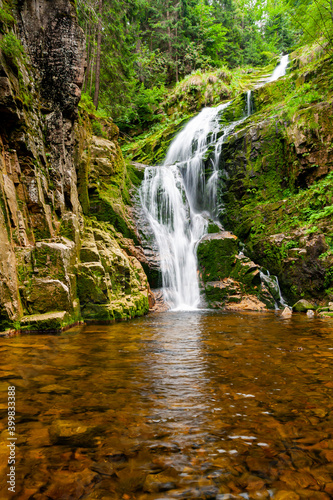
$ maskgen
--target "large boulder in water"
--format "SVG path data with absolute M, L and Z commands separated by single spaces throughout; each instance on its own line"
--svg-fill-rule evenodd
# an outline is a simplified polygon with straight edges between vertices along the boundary
M 310 302 L 304 299 L 302 299 L 297 302 L 297 303 L 293 305 L 293 311 L 300 312 L 306 312 L 309 310 L 316 310 L 316 306 L 315 306 Z
M 200 277 L 206 300 L 211 307 L 220 308 L 225 306 L 229 308 L 237 305 L 238 310 L 241 304 L 245 304 L 244 298 L 252 298 L 251 304 L 255 304 L 255 309 L 274 308 L 275 304 L 274 299 L 264 283 L 261 283 L 260 272 L 260 267 L 243 254 L 238 252 L 238 238 L 230 232 L 222 231 L 218 233 L 205 235 L 199 243 L 197 252 Z M 246 309 L 249 308 L 248 302 Z
M 238 252 L 238 237 L 229 232 L 225 231 L 218 233 L 208 234 L 203 237 L 199 243 L 197 252 L 199 267 L 202 279 L 205 283 L 209 281 L 215 281 L 229 276 L 232 268 L 235 256 Z

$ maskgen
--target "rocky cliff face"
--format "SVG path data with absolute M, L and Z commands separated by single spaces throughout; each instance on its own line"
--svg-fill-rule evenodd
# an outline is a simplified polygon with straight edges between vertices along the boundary
M 118 204 L 109 202 L 112 197 L 112 186 L 122 179 L 124 187 L 131 184 L 117 141 L 117 128 L 111 123 L 105 125 L 105 140 L 93 137 L 89 118 L 84 110 L 78 111 L 85 64 L 84 35 L 78 24 L 73 3 L 63 0 L 25 0 L 19 2 L 15 14 L 16 22 L 2 24 L 0 64 L 0 321 L 0 330 L 12 327 L 19 329 L 59 329 L 82 318 L 108 320 L 143 314 L 148 308 L 148 284 L 142 268 L 135 256 L 135 245 L 128 238 L 133 234 L 129 220 L 122 212 L 126 211 L 121 192 Z M 103 203 L 104 212 L 99 207 L 99 198 Z M 93 220 L 91 209 L 95 205 Z
M 299 58 L 294 53 L 293 71 L 285 78 L 254 91 L 253 97 L 256 113 L 228 138 L 223 148 L 220 165 L 221 171 L 220 200 L 224 207 L 222 220 L 226 228 L 233 231 L 245 242 L 249 257 L 262 265 L 278 276 L 284 296 L 292 304 L 302 297 L 313 300 L 317 303 L 332 300 L 333 275 L 332 238 L 332 180 L 333 160 L 332 97 L 328 78 L 331 73 L 331 63 L 327 57 L 313 62 L 304 67 L 299 67 Z

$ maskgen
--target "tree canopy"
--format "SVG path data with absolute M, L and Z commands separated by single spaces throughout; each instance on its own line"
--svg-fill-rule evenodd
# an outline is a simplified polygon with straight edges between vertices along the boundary
M 261 2 L 254 0 L 77 0 L 79 20 L 87 38 L 87 68 L 84 87 L 84 92 L 93 98 L 95 106 L 109 115 L 124 129 L 130 123 L 144 124 L 157 119 L 151 114 L 152 105 L 160 101 L 168 88 L 193 71 L 214 68 L 227 65 L 231 68 L 250 65 L 257 66 L 266 64 L 276 55 L 289 52 L 299 41 L 315 41 L 329 47 L 333 36 L 333 13 L 330 0 L 268 0 Z

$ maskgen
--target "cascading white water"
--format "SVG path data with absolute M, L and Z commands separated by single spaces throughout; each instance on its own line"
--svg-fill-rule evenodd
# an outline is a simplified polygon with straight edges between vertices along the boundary
M 196 211 L 211 210 L 214 199 L 213 190 L 214 190 L 212 178 L 216 178 L 218 158 L 220 152 L 219 145 L 222 143 L 225 136 L 225 129 L 221 130 L 221 126 L 219 118 L 230 103 L 230 101 L 215 108 L 204 108 L 197 116 L 193 118 L 177 136 L 172 143 L 168 151 L 164 164 L 165 166 L 172 165 L 176 165 L 182 173 L 188 201 L 192 210 Z M 211 166 L 212 171 L 206 185 L 205 166 L 205 156 L 211 144 L 215 149 Z M 218 140 L 218 134 L 222 135 Z
M 159 250 L 163 283 L 164 297 L 167 302 L 172 308 L 185 309 L 196 308 L 199 304 L 200 297 L 198 284 L 195 245 L 205 232 L 207 221 L 199 214 L 194 212 L 187 201 L 186 193 L 182 177 L 176 166 L 146 168 L 145 175 L 140 194 L 142 205 L 145 209 L 146 215 L 153 231 Z
M 171 144 L 163 166 L 147 168 L 140 192 L 141 203 L 154 234 L 158 247 L 160 256 L 164 295 L 165 299 L 173 309 L 190 309 L 199 307 L 200 295 L 197 271 L 196 244 L 206 232 L 208 222 L 204 212 L 212 213 L 215 208 L 216 188 L 218 177 L 218 161 L 223 138 L 230 128 L 230 124 L 221 132 L 219 117 L 230 103 L 226 103 L 215 108 L 205 108 L 187 124 Z M 213 158 L 209 166 L 211 173 L 206 184 L 205 157 L 211 144 L 214 149 Z M 222 138 L 217 136 L 223 132 Z
M 247 92 L 247 117 L 249 117 L 252 113 L 252 92 L 253 91 L 249 90 Z
M 242 119 L 221 127 L 220 119 L 230 102 L 226 103 L 214 108 L 205 108 L 185 126 L 172 143 L 162 166 L 146 168 L 143 182 L 140 189 L 140 201 L 146 217 L 152 229 L 159 251 L 161 266 L 164 298 L 172 309 L 185 310 L 198 308 L 200 301 L 200 294 L 197 270 L 196 245 L 207 231 L 208 217 L 217 218 L 219 210 L 217 206 L 217 190 L 219 175 L 218 167 L 223 143 L 234 128 L 251 114 L 251 91 L 247 92 L 247 110 Z M 285 74 L 289 56 L 284 56 L 269 81 L 276 79 Z
M 288 54 L 281 57 L 280 63 L 277 66 L 273 72 L 271 76 L 267 81 L 268 82 L 272 82 L 285 75 L 286 74 L 286 70 L 289 62 L 289 58 Z
M 267 269 L 266 273 L 262 271 L 260 272 L 260 276 L 261 280 L 267 287 L 273 297 L 275 301 L 275 308 L 278 309 L 281 304 L 284 307 L 288 307 L 288 305 L 285 301 L 282 295 L 279 283 L 277 276 L 271 276 L 268 270 Z

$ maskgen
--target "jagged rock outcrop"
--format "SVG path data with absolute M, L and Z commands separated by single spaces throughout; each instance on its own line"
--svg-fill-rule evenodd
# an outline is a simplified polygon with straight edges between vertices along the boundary
M 17 23 L 14 34 L 10 25 L 3 30 L 0 59 L 0 310 L 0 329 L 13 328 L 24 330 L 53 329 L 57 330 L 80 319 L 110 320 L 142 314 L 148 310 L 148 287 L 147 280 L 140 264 L 130 251 L 131 244 L 123 242 L 135 234 L 123 199 L 131 183 L 117 141 L 118 128 L 111 122 L 104 124 L 105 139 L 92 136 L 90 119 L 83 109 L 78 110 L 85 65 L 85 42 L 83 33 L 78 24 L 74 4 L 67 1 L 25 0 L 18 3 L 16 13 Z M 119 184 L 123 192 L 117 202 L 110 186 Z M 88 296 L 84 288 L 91 285 L 95 293 Z
M 238 251 L 239 243 L 238 237 L 227 231 L 220 231 L 222 232 L 209 234 L 203 237 L 199 243 L 197 252 L 201 286 L 205 298 L 209 306 L 216 308 L 259 310 L 270 308 L 274 308 L 276 303 L 273 297 L 271 287 L 266 284 L 270 282 L 261 280 L 261 268 L 244 255 Z M 278 295 L 275 300 L 279 301 Z

